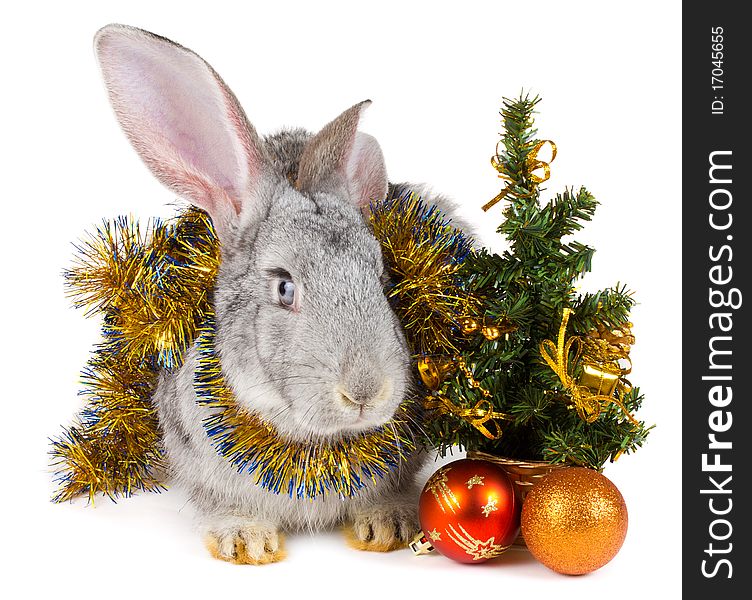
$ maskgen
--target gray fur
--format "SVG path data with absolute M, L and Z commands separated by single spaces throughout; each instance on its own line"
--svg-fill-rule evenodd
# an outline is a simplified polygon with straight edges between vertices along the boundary
M 422 198 L 428 206 L 435 206 L 444 214 L 453 227 L 460 229 L 463 233 L 469 237 L 471 242 L 476 234 L 476 226 L 459 213 L 459 208 L 456 202 L 446 195 L 435 193 L 428 184 L 403 183 L 389 184 L 389 192 L 390 196 L 397 197 L 412 193 Z
M 137 151 L 160 179 L 190 201 L 207 209 L 218 225 L 223 256 L 213 296 L 216 315 L 216 347 L 225 377 L 239 404 L 268 422 L 289 440 L 314 441 L 334 440 L 377 427 L 390 420 L 413 384 L 410 358 L 401 327 L 382 291 L 384 267 L 379 244 L 370 232 L 361 209 L 388 187 L 382 155 L 374 139 L 356 132 L 359 115 L 367 103 L 355 105 L 314 135 L 297 128 L 259 139 L 226 84 L 197 55 L 158 36 L 123 26 L 111 26 L 99 32 L 96 45 L 116 114 Z M 164 445 L 174 479 L 188 491 L 214 553 L 225 560 L 240 561 L 239 547 L 245 548 L 243 562 L 268 562 L 279 558 L 279 530 L 319 529 L 351 522 L 358 544 L 382 549 L 406 542 L 418 530 L 416 474 L 428 455 L 416 452 L 391 473 L 346 501 L 332 495 L 312 500 L 291 499 L 254 485 L 252 476 L 240 472 L 214 450 L 202 423 L 211 410 L 197 402 L 194 386 L 197 352 L 193 347 L 181 368 L 161 375 L 154 398 L 164 436 Z M 296 286 L 298 306 L 281 306 L 277 291 L 282 272 L 289 273 Z M 193 139 L 197 130 L 230 145 L 213 156 L 201 139 Z M 199 107 L 186 103 L 184 95 L 195 79 L 202 102 Z M 159 109 L 141 108 L 151 102 L 159 103 Z M 169 96 L 175 87 L 182 96 Z
M 269 155 L 275 158 L 276 183 L 269 186 L 269 210 L 263 222 L 239 226 L 236 237 L 223 245 L 223 257 L 214 298 L 217 317 L 217 347 L 223 368 L 239 402 L 272 424 L 282 434 L 296 440 L 328 439 L 374 427 L 389 420 L 410 387 L 410 358 L 398 320 L 384 297 L 380 280 L 384 269 L 379 245 L 370 232 L 359 210 L 346 200 L 323 192 L 306 197 L 290 187 L 284 173 L 298 162 L 295 151 L 312 135 L 297 129 L 267 137 Z M 274 494 L 252 484 L 252 477 L 240 473 L 213 449 L 202 424 L 209 410 L 197 403 L 193 387 L 197 351 L 192 350 L 181 370 L 161 377 L 155 400 L 164 433 L 164 442 L 174 478 L 189 491 L 205 531 L 217 535 L 217 523 L 226 523 L 228 517 L 273 525 L 273 529 L 317 529 L 381 514 L 405 540 L 417 530 L 415 474 L 427 456 L 416 453 L 395 472 L 346 502 L 334 496 L 307 501 Z M 286 269 L 303 289 L 303 308 L 296 315 L 280 307 L 273 297 L 274 277 L 264 272 L 272 267 Z M 366 408 L 365 422 L 355 423 L 348 406 L 341 406 L 334 389 L 343 383 L 356 402 L 369 403 L 387 378 L 393 382 L 389 397 Z
M 331 183 L 342 185 L 341 178 L 344 174 L 339 172 L 344 165 L 344 159 L 354 141 L 361 112 L 372 101 L 366 100 L 346 110 L 336 119 L 325 126 L 319 133 L 304 149 L 301 158 L 296 183 L 296 188 L 305 192 L 322 191 L 329 189 Z

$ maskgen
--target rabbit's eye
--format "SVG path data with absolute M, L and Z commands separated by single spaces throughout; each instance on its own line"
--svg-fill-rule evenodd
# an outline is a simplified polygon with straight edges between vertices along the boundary
M 295 298 L 295 285 L 292 281 L 288 280 L 280 280 L 278 287 L 278 292 L 281 303 L 286 306 L 292 306 L 294 302 Z

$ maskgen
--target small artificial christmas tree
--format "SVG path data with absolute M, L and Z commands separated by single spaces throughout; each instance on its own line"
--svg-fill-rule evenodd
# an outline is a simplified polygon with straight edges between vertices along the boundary
M 538 156 L 550 148 L 552 161 L 557 151 L 553 142 L 537 139 L 532 115 L 539 98 L 523 96 L 515 100 L 505 99 L 502 111 L 504 134 L 492 163 L 507 185 L 484 209 L 505 199 L 504 220 L 497 230 L 509 240 L 509 249 L 500 255 L 482 249 L 463 253 L 449 261 L 453 288 L 443 287 L 448 297 L 456 299 L 451 344 L 445 344 L 438 354 L 420 342 L 413 345 L 424 353 L 418 367 L 427 389 L 425 405 L 433 411 L 425 429 L 429 442 L 443 454 L 454 445 L 505 457 L 580 465 L 596 469 L 643 444 L 649 429 L 631 415 L 643 403 L 641 392 L 624 378 L 630 371 L 629 348 L 634 341 L 628 317 L 635 300 L 621 285 L 594 293 L 581 294 L 575 291 L 575 281 L 590 270 L 594 249 L 566 238 L 591 219 L 598 203 L 586 189 L 566 190 L 543 205 L 540 199 L 540 184 L 549 178 L 549 164 Z M 426 328 L 411 326 L 404 307 L 416 305 L 398 297 L 397 307 L 409 336 Z

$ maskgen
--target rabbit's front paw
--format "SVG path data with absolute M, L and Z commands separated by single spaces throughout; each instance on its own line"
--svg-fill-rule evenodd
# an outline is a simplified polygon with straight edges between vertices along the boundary
M 370 510 L 364 510 L 354 516 L 351 528 L 346 530 L 346 537 L 349 545 L 360 550 L 384 552 L 406 547 L 419 529 L 416 511 L 415 507 L 397 505 L 386 507 L 375 507 Z
M 216 558 L 237 564 L 265 564 L 280 561 L 286 556 L 283 547 L 283 537 L 273 524 L 246 519 L 230 517 L 223 517 L 207 524 L 205 542 L 210 553 Z

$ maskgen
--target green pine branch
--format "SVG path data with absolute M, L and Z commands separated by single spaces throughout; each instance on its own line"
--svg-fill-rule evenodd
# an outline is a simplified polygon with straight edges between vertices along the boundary
M 481 248 L 466 258 L 459 273 L 463 288 L 483 301 L 483 321 L 503 326 L 504 333 L 491 341 L 479 333 L 467 343 L 462 356 L 481 387 L 476 387 L 459 371 L 445 383 L 440 393 L 458 410 L 435 415 L 427 427 L 432 444 L 445 454 L 455 446 L 521 459 L 542 460 L 600 468 L 605 462 L 635 451 L 643 444 L 651 428 L 631 422 L 616 403 L 604 403 L 598 418 L 591 424 L 580 418 L 560 377 L 541 359 L 540 346 L 544 340 L 556 341 L 564 308 L 573 309 L 566 335 L 586 335 L 594 330 L 624 326 L 634 302 L 631 292 L 621 285 L 593 293 L 578 294 L 574 290 L 574 282 L 590 270 L 595 249 L 570 238 L 592 219 L 598 203 L 585 188 L 567 189 L 541 206 L 539 184 L 530 173 L 529 156 L 538 143 L 533 114 L 541 98 L 524 95 L 515 100 L 505 99 L 501 113 L 505 130 L 493 162 L 505 181 L 503 200 L 506 204 L 498 232 L 506 236 L 511 247 L 500 256 Z M 513 420 L 499 420 L 503 435 L 491 440 L 456 412 L 479 406 L 490 398 L 494 412 L 508 414 Z M 622 397 L 624 408 L 634 415 L 644 400 L 637 387 Z M 569 357 L 573 377 L 582 372 L 574 348 Z

